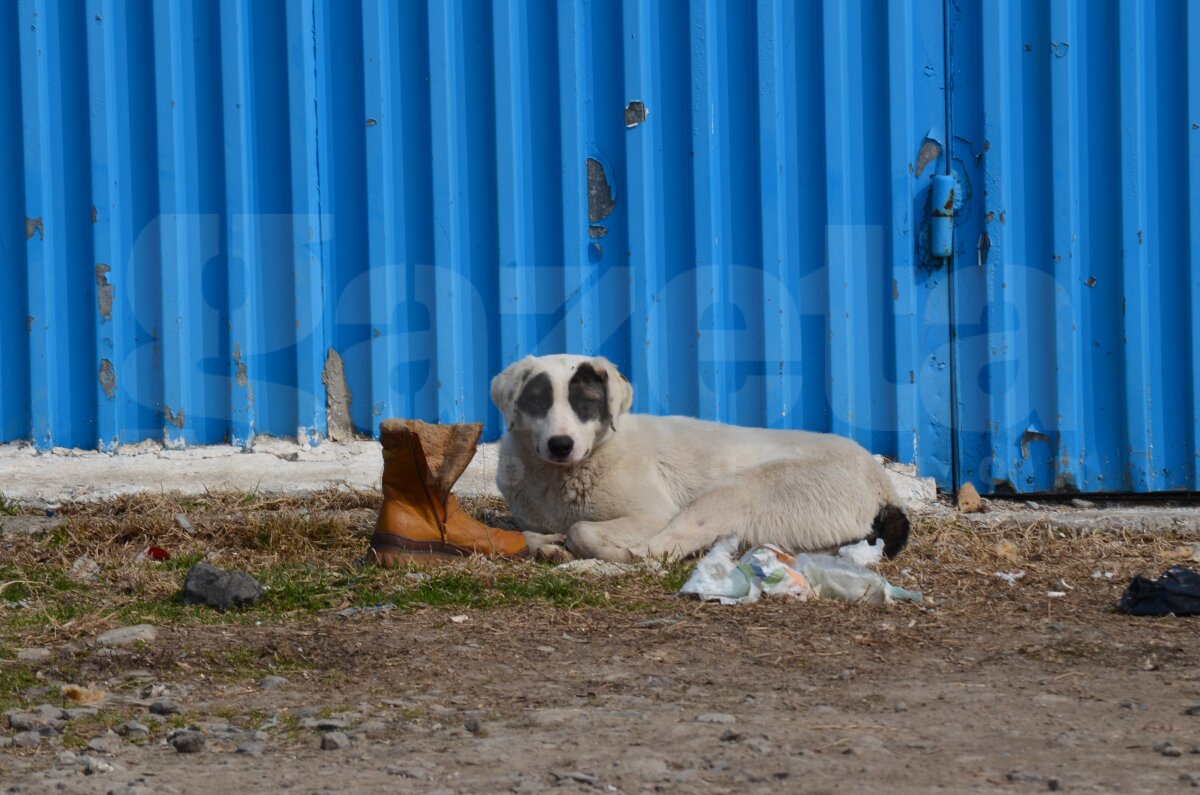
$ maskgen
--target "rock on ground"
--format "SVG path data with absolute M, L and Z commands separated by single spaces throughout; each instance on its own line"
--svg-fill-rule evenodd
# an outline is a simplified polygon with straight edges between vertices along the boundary
M 221 609 L 225 609 L 255 604 L 261 597 L 263 592 L 262 587 L 252 576 L 241 572 L 227 571 L 207 563 L 198 563 L 189 570 L 185 579 L 183 594 L 184 601 L 190 604 L 199 604 Z
M 127 646 L 137 642 L 153 642 L 157 637 L 157 629 L 152 625 L 144 624 L 117 628 L 105 632 L 97 636 L 96 640 L 99 645 L 109 647 Z

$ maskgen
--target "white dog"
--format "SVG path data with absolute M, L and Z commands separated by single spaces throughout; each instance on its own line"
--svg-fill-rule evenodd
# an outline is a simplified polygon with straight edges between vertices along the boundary
M 519 360 L 493 379 L 490 397 L 506 418 L 507 430 L 501 444 L 497 484 L 523 530 L 547 534 L 566 534 L 566 546 L 574 555 L 622 562 L 641 557 L 683 557 L 704 549 L 730 532 L 753 544 L 770 542 L 793 552 L 828 550 L 866 538 L 881 538 L 886 555 L 895 556 L 906 543 L 910 525 L 886 473 L 875 459 L 853 440 L 829 434 L 739 427 L 687 418 L 629 414 L 633 393 L 629 382 L 604 358 L 558 355 Z

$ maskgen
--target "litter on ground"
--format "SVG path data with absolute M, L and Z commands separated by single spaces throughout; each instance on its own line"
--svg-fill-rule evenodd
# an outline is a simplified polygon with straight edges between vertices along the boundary
M 1200 574 L 1181 566 L 1172 566 L 1159 579 L 1153 580 L 1137 574 L 1124 592 L 1118 606 L 1121 611 L 1134 615 L 1151 616 L 1162 616 L 1166 615 L 1187 616 L 1200 614 Z
M 700 561 L 679 593 L 694 595 L 705 601 L 717 601 L 725 605 L 754 603 L 764 596 L 784 596 L 800 601 L 819 598 L 872 603 L 890 603 L 894 601 L 920 601 L 923 595 L 893 585 L 880 575 L 842 557 L 802 554 L 793 556 L 772 545 L 763 545 L 752 548 L 738 559 L 733 558 L 742 542 L 735 535 L 719 540 Z

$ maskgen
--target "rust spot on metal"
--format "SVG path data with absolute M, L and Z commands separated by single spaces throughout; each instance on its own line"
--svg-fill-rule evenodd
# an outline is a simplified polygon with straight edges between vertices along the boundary
M 1033 48 L 1031 44 L 1025 44 L 1023 48 L 1025 52 L 1032 52 Z
M 943 208 L 946 216 L 952 215 L 954 207 L 955 194 L 955 190 L 953 187 L 948 194 L 947 200 L 944 204 Z
M 235 379 L 238 386 L 242 388 L 246 388 L 248 383 L 248 375 L 247 366 L 242 360 L 239 343 L 235 342 L 233 346 L 233 360 L 235 364 Z
M 111 271 L 111 267 L 104 263 L 97 263 L 94 269 L 97 288 L 97 301 L 99 313 L 104 320 L 111 320 L 114 295 L 114 286 L 108 282 L 107 276 Z
M 96 206 L 93 205 L 91 208 L 91 222 L 93 225 L 97 223 L 98 217 L 98 212 Z
M 36 218 L 25 217 L 25 228 L 27 240 L 32 238 L 35 232 L 39 235 L 39 240 L 44 240 L 44 225 L 43 218 L 39 216 Z
M 1006 213 L 1005 211 L 1001 211 L 999 215 L 999 219 L 1001 224 L 1005 224 L 1006 222 Z
M 940 143 L 932 139 L 927 137 L 922 144 L 919 151 L 916 166 L 916 176 L 920 177 L 929 163 L 939 158 L 942 152 L 942 147 Z
M 611 214 L 615 205 L 615 199 L 603 165 L 596 158 L 587 157 L 586 162 L 586 167 L 588 187 L 588 210 L 589 222 L 594 223 L 599 222 Z
M 1092 275 L 1085 281 L 1085 285 L 1090 288 L 1095 286 L 1098 281 L 1094 275 Z
M 115 398 L 116 378 L 112 362 L 106 358 L 101 360 L 98 376 L 100 384 L 105 394 L 109 398 Z
M 589 228 L 589 237 L 596 239 L 604 237 L 608 232 L 608 228 L 600 225 L 591 225 Z
M 1143 230 L 1137 230 L 1138 245 L 1142 245 L 1144 241 L 1143 234 Z
M 373 118 L 368 118 L 366 121 L 366 126 L 369 126 L 368 127 L 377 125 L 377 120 Z
M 899 299 L 898 281 L 899 280 L 893 279 L 893 288 L 892 292 L 894 301 Z
M 32 326 L 34 322 L 35 318 L 32 316 L 27 316 L 25 320 L 26 332 L 29 335 L 32 331 Z
M 985 222 L 990 223 L 994 221 L 995 215 L 994 211 L 989 211 L 985 217 Z
M 624 113 L 624 120 L 626 128 L 633 128 L 645 122 L 648 117 L 648 110 L 642 100 L 632 100 L 626 107 Z
M 983 143 L 983 149 L 985 152 L 990 150 L 990 141 L 986 139 L 985 139 Z
M 165 421 L 179 429 L 184 428 L 185 422 L 184 410 L 181 408 L 177 413 L 173 412 L 169 406 L 164 404 L 163 408 Z
M 909 380 L 910 384 L 915 384 L 915 374 L 913 370 L 909 370 Z
M 343 360 L 335 349 L 331 348 L 327 352 L 327 357 L 322 376 L 322 381 L 326 388 L 327 416 L 327 437 L 333 441 L 350 441 L 353 437 L 353 427 L 349 411 L 352 395 L 347 385 L 345 377 Z
M 985 229 L 981 234 L 977 244 L 978 254 L 978 264 L 980 267 L 985 266 L 991 246 L 990 237 Z

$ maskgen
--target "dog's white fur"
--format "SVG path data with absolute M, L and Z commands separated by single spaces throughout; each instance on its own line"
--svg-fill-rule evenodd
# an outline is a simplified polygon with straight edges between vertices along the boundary
M 497 484 L 523 530 L 547 534 L 566 534 L 566 546 L 574 555 L 623 562 L 639 557 L 686 556 L 706 548 L 723 535 L 734 533 L 750 544 L 772 543 L 794 552 L 827 550 L 871 536 L 873 521 L 883 506 L 901 504 L 884 470 L 867 451 L 852 440 L 831 434 L 747 428 L 686 418 L 629 414 L 633 388 L 607 359 L 568 355 L 521 359 L 493 379 L 491 397 L 506 419 L 507 431 L 501 443 Z M 591 367 L 602 379 L 607 391 L 608 417 L 581 421 L 568 402 L 568 383 L 581 366 Z M 553 403 L 544 416 L 529 416 L 517 406 L 524 386 L 540 373 L 547 373 L 553 386 Z M 569 460 L 554 460 L 546 448 L 549 438 L 567 435 L 575 441 Z

